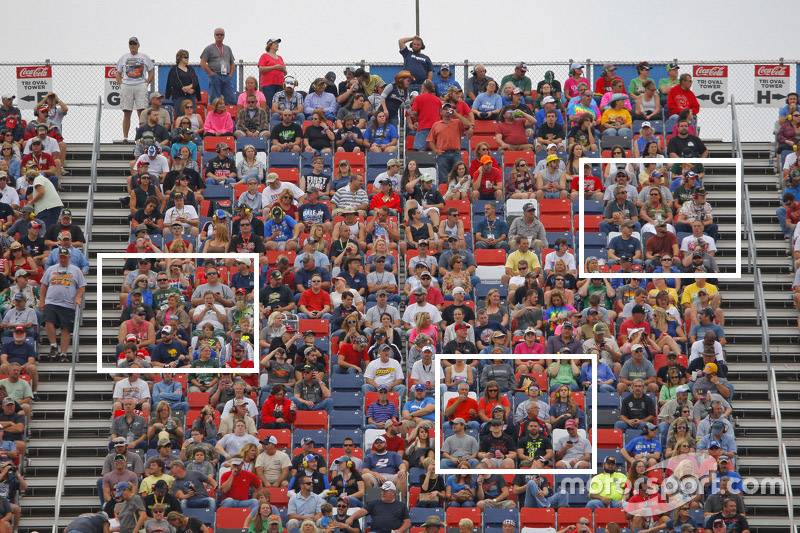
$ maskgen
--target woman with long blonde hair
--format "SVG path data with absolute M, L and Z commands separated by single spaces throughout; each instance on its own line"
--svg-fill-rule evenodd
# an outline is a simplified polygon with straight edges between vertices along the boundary
M 230 234 L 226 220 L 218 220 L 214 225 L 214 229 L 212 238 L 205 241 L 203 248 L 203 253 L 222 253 L 227 252 L 230 244 Z

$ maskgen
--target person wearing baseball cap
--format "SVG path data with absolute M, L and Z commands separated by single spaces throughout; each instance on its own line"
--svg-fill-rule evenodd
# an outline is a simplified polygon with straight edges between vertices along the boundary
M 602 466 L 602 471 L 592 477 L 589 486 L 590 487 L 589 498 L 586 507 L 590 509 L 607 508 L 621 508 L 623 504 L 624 490 L 627 482 L 627 478 L 623 472 L 617 470 L 618 466 L 616 456 L 610 455 L 604 459 Z
M 657 433 L 658 427 L 654 424 L 650 422 L 643 423 L 642 435 L 629 440 L 621 451 L 622 455 L 630 466 L 636 460 L 644 461 L 648 467 L 653 466 L 659 461 L 663 455 L 663 449 Z
M 117 142 L 128 143 L 131 114 L 135 108 L 138 117 L 147 106 L 147 87 L 154 83 L 155 65 L 151 58 L 145 54 L 139 52 L 140 43 L 136 35 L 128 39 L 129 52 L 120 57 L 116 65 L 116 82 L 120 87 L 120 105 L 123 111 L 123 118 L 122 127 L 123 139 Z
M 578 420 L 574 418 L 570 418 L 564 423 L 564 427 L 567 431 L 567 435 L 562 437 L 554 443 L 555 461 L 555 468 L 590 468 L 591 454 L 591 445 L 587 439 L 578 432 Z
M 425 383 L 415 383 L 412 388 L 413 396 L 408 399 L 403 406 L 402 413 L 402 417 L 407 423 L 407 427 L 414 427 L 423 421 L 426 421 L 432 424 L 435 420 L 434 410 L 435 404 L 432 397 L 427 395 L 428 389 Z
M 580 91 L 579 86 L 584 84 L 587 89 L 591 87 L 589 80 L 584 75 L 584 66 L 582 63 L 574 62 L 569 65 L 569 78 L 565 81 L 563 89 L 565 95 L 569 100 L 580 95 Z
M 370 515 L 372 522 L 371 529 L 377 532 L 408 531 L 411 526 L 407 504 L 398 498 L 398 492 L 402 493 L 405 489 L 405 482 L 399 483 L 387 479 L 378 485 L 380 489 L 380 499 L 367 505 L 367 508 L 360 508 L 345 521 L 346 526 L 351 526 L 363 517 Z
M 658 84 L 658 90 L 660 95 L 668 95 L 671 89 L 679 83 L 680 67 L 676 62 L 671 62 L 666 65 L 667 76 L 659 79 Z
M 48 265 L 41 279 L 41 299 L 44 303 L 44 320 L 50 347 L 49 356 L 52 362 L 57 357 L 62 361 L 67 362 L 71 336 L 74 323 L 76 308 L 82 304 L 84 294 L 87 283 L 82 270 L 71 262 L 70 248 L 55 248 L 52 257 L 54 253 L 57 260 Z M 56 331 L 59 327 L 61 329 L 60 338 L 60 351 L 57 343 Z M 57 279 L 57 283 L 51 284 L 52 279 Z
M 82 228 L 78 225 L 73 223 L 72 214 L 71 209 L 64 208 L 61 212 L 57 223 L 48 227 L 45 234 L 45 244 L 48 246 L 54 246 L 58 244 L 58 239 L 61 234 L 66 231 L 71 235 L 71 242 L 74 247 L 82 248 L 85 242 L 85 236 Z
M 511 82 L 515 87 L 520 89 L 526 100 L 530 100 L 532 89 L 532 80 L 526 75 L 528 68 L 524 62 L 520 62 L 514 66 L 514 72 L 503 77 L 500 83 L 500 87 L 505 87 L 506 83 Z

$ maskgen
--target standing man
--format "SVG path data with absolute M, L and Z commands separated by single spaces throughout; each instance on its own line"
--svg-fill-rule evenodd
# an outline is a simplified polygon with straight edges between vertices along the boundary
M 458 113 L 454 106 L 448 103 L 443 105 L 440 111 L 441 120 L 435 122 L 432 126 L 427 140 L 430 147 L 436 155 L 437 179 L 439 184 L 447 183 L 448 175 L 455 164 L 461 160 L 461 137 L 471 124 L 468 118 Z
M 237 102 L 237 97 L 232 85 L 234 68 L 234 56 L 230 47 L 224 44 L 225 32 L 224 28 L 215 28 L 214 33 L 214 42 L 206 47 L 201 54 L 201 67 L 209 77 L 209 101 L 213 101 L 220 96 L 224 97 L 226 104 L 234 106 Z
M 419 91 L 421 84 L 426 80 L 432 80 L 432 74 L 433 68 L 431 60 L 427 55 L 420 52 L 425 49 L 424 43 L 420 36 L 416 36 L 402 38 L 398 41 L 399 51 L 404 60 L 403 69 L 408 71 L 412 74 L 413 80 L 408 90 L 414 90 Z M 410 41 L 410 48 L 406 47 Z
M 147 87 L 154 82 L 154 64 L 151 58 L 145 54 L 139 54 L 139 39 L 134 36 L 129 38 L 129 52 L 120 57 L 117 64 L 116 82 L 121 85 L 120 96 L 121 106 L 123 110 L 123 136 L 122 143 L 128 143 L 128 137 L 132 112 L 135 108 L 138 117 L 148 105 L 147 92 Z
M 81 304 L 87 283 L 81 270 L 70 262 L 70 252 L 68 248 L 59 248 L 59 263 L 48 268 L 41 279 L 41 291 L 39 307 L 44 314 L 45 326 L 50 346 L 49 358 L 54 361 L 57 355 L 62 362 L 66 362 L 68 358 L 67 352 L 70 345 L 70 335 L 74 325 L 75 311 Z M 56 343 L 56 328 L 61 328 L 61 336 L 60 351 Z

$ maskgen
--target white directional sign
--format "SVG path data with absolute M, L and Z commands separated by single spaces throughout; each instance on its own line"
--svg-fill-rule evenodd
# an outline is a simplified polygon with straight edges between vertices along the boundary
M 117 71 L 117 66 L 104 66 L 104 107 L 115 109 L 120 109 L 120 84 L 118 84 L 116 79 Z
M 22 109 L 34 109 L 37 103 L 43 99 L 48 93 L 52 92 L 52 65 L 35 65 L 33 66 L 20 66 L 16 67 L 17 88 L 16 96 L 17 106 Z
M 754 105 L 762 107 L 781 107 L 785 104 L 786 98 L 789 92 L 793 92 L 791 86 L 791 65 L 771 64 L 773 65 L 755 65 L 755 84 Z
M 692 88 L 701 106 L 705 108 L 724 107 L 728 104 L 728 65 L 693 65 L 693 81 Z

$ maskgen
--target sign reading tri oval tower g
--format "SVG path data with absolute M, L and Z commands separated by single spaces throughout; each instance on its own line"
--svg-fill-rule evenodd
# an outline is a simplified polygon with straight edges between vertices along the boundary
M 788 93 L 793 92 L 791 85 L 791 65 L 771 64 L 772 65 L 761 64 L 754 65 L 755 82 L 754 105 L 762 107 L 782 107 L 785 103 Z
M 728 105 L 728 65 L 693 65 L 693 83 L 692 88 L 702 108 L 707 108 L 724 107 Z

